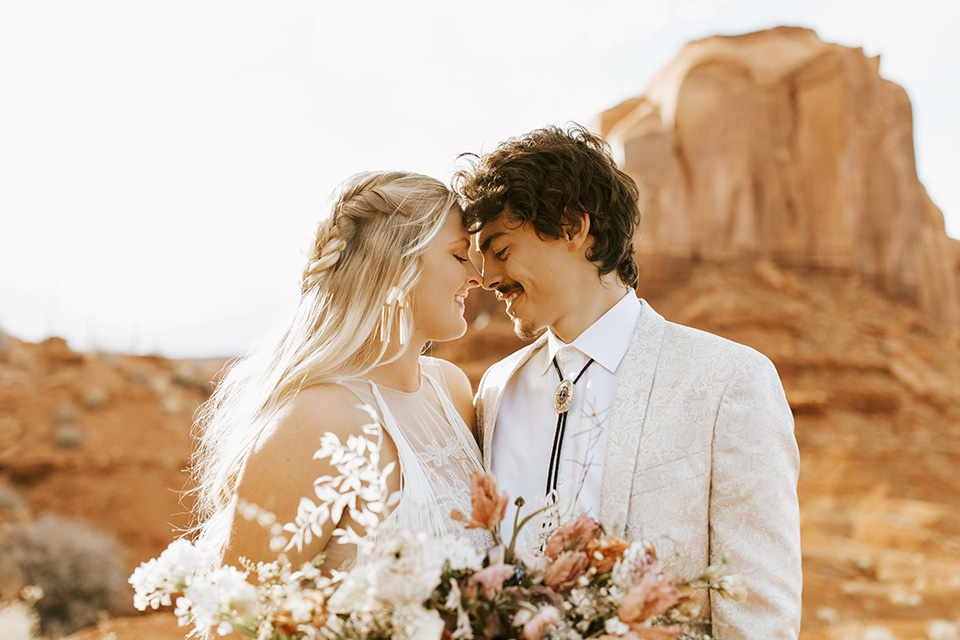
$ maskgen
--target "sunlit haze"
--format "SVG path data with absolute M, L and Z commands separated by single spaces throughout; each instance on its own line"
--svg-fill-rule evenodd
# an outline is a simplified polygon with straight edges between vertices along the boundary
M 905 87 L 912 101 L 919 177 L 945 216 L 949 235 L 960 238 L 960 126 L 957 122 L 960 4 L 939 2 L 714 0 L 593 2 L 549 1 L 274 2 L 128 1 L 4 2 L 0 13 L 0 327 L 17 338 L 34 341 L 58 334 L 73 347 L 191 357 L 235 354 L 291 306 L 314 222 L 329 192 L 343 177 L 367 169 L 408 169 L 448 180 L 458 153 L 492 149 L 500 140 L 549 123 L 590 122 L 597 113 L 644 91 L 652 78 L 688 41 L 717 34 L 739 34 L 780 25 L 810 26 L 825 41 L 861 47 L 868 56 L 881 55 L 880 74 Z

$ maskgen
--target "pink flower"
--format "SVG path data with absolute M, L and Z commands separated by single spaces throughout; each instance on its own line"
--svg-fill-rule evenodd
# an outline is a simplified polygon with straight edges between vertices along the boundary
M 555 607 L 549 605 L 542 608 L 531 618 L 523 625 L 522 639 L 527 640 L 540 640 L 546 628 L 550 625 L 555 624 L 561 620 L 561 615 L 559 610 Z
M 514 574 L 514 569 L 513 565 L 503 564 L 493 564 L 473 574 L 472 578 L 483 586 L 483 595 L 488 599 L 493 599 L 500 592 L 503 582 L 510 578 Z
M 635 627 L 634 623 L 641 623 L 666 611 L 680 601 L 680 594 L 674 585 L 657 574 L 647 572 L 642 579 L 629 590 L 622 600 L 618 609 L 618 617 L 623 622 L 631 624 L 631 629 Z
M 515 558 L 522 563 L 529 573 L 534 574 L 542 574 L 547 569 L 549 558 L 539 551 L 523 547 L 518 547 L 515 551 Z
M 583 551 L 564 551 L 549 566 L 543 576 L 543 584 L 557 591 L 562 591 L 574 586 L 589 564 L 589 559 Z
M 483 473 L 476 471 L 470 477 L 472 513 L 468 519 L 460 510 L 453 510 L 450 517 L 454 520 L 465 523 L 467 528 L 474 528 L 492 531 L 498 526 L 505 516 L 508 499 L 507 493 L 499 493 L 495 477 L 491 472 Z
M 608 535 L 602 535 L 588 542 L 586 551 L 590 559 L 591 563 L 596 569 L 598 573 L 605 573 L 612 570 L 617 561 L 621 559 L 626 551 L 629 547 L 629 543 L 617 537 Z
M 562 526 L 555 532 L 546 545 L 545 554 L 554 559 L 565 551 L 585 551 L 587 546 L 600 532 L 600 527 L 593 519 L 585 514 L 581 514 L 575 520 L 569 521 Z

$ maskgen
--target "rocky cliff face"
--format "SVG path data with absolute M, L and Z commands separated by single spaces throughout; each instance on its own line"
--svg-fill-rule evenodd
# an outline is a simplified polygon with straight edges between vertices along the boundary
M 867 58 L 861 50 L 822 42 L 812 30 L 785 27 L 734 37 L 718 36 L 690 43 L 654 80 L 644 96 L 626 101 L 599 115 L 595 124 L 619 154 L 623 168 L 641 185 L 644 223 L 637 247 L 641 257 L 652 253 L 687 258 L 723 260 L 748 254 L 770 258 L 779 264 L 833 269 L 859 275 L 882 290 L 956 326 L 960 321 L 960 242 L 946 236 L 941 212 L 931 201 L 916 174 L 910 101 L 902 88 L 878 75 L 879 58 Z

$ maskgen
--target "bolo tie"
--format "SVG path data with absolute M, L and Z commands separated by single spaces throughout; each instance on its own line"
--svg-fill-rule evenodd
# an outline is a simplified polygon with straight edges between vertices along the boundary
M 546 487 L 547 494 L 556 489 L 558 484 L 560 457 L 568 413 L 573 401 L 576 384 L 594 360 L 591 358 L 572 381 L 563 376 L 555 356 L 553 360 L 553 365 L 560 379 L 553 398 L 554 407 L 558 414 L 557 424 L 552 449 Z

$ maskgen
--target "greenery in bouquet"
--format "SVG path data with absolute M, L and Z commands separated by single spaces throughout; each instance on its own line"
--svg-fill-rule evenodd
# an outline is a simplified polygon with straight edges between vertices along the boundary
M 172 543 L 160 557 L 143 564 L 130 578 L 136 590 L 135 605 L 140 609 L 174 604 L 182 624 L 193 623 L 199 632 L 235 633 L 260 640 L 404 639 L 467 640 L 473 639 L 578 640 L 587 638 L 653 640 L 703 636 L 706 626 L 694 595 L 697 590 L 711 590 L 739 600 L 747 595 L 739 576 L 724 575 L 724 562 L 707 568 L 703 574 L 687 580 L 668 575 L 652 547 L 612 536 L 585 514 L 559 524 L 558 507 L 552 503 L 520 519 L 521 498 L 508 542 L 500 537 L 509 497 L 498 490 L 493 474 L 475 474 L 471 479 L 471 514 L 454 511 L 450 516 L 467 527 L 489 531 L 495 544 L 480 550 L 465 538 L 451 534 L 439 537 L 402 529 L 385 533 L 372 545 L 355 531 L 337 531 L 340 537 L 364 548 L 364 562 L 348 571 L 321 574 L 322 555 L 303 567 L 293 568 L 281 552 L 276 562 L 217 567 L 210 551 L 182 539 Z M 293 537 L 285 541 L 286 549 L 309 542 L 310 531 L 345 509 L 359 522 L 373 522 L 397 496 L 385 496 L 385 484 L 376 463 L 379 444 L 359 437 L 342 446 L 326 438 L 316 457 L 330 457 L 341 476 L 320 478 L 314 485 L 318 503 L 305 498 L 294 522 L 281 527 Z M 538 533 L 537 549 L 518 545 L 520 531 L 528 526 Z M 276 532 L 280 527 L 261 511 L 256 516 Z

